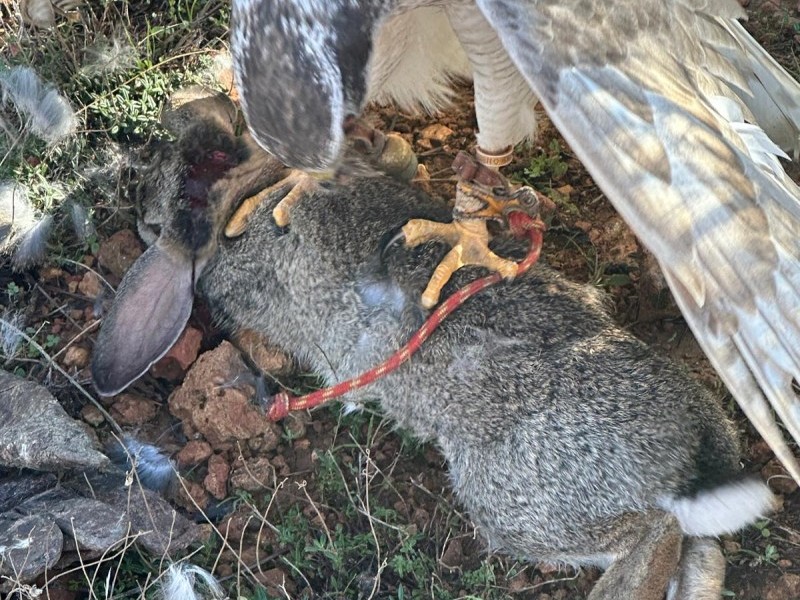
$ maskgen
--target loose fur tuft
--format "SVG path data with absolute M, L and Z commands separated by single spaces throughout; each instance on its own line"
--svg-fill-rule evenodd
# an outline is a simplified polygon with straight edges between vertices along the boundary
M 81 242 L 85 242 L 90 236 L 94 235 L 95 229 L 90 217 L 89 212 L 83 205 L 73 201 L 69 206 L 69 213 L 73 230 L 76 236 Z
M 1 182 L 0 187 L 0 252 L 10 254 L 14 270 L 22 270 L 40 263 L 44 260 L 48 241 L 53 227 L 53 220 L 52 216 L 37 217 L 30 202 L 27 188 L 14 182 Z
M 35 71 L 27 67 L 14 67 L 8 70 L 0 72 L 0 101 L 3 107 L 13 108 L 19 116 L 23 129 L 51 144 L 56 144 L 76 131 L 78 120 L 76 114 L 65 97 L 51 85 L 43 83 Z
M 162 492 L 166 490 L 175 479 L 177 470 L 174 462 L 160 449 L 154 445 L 142 442 L 131 436 L 125 436 L 121 441 L 117 440 L 111 443 L 106 453 L 113 463 L 126 470 L 136 469 L 138 478 L 142 485 L 151 490 Z
M 22 330 L 24 326 L 25 322 L 23 313 L 5 310 L 0 318 L 0 348 L 5 358 L 9 359 L 14 357 L 18 351 L 23 340 Z
M 52 215 L 45 215 L 39 220 L 29 229 L 21 235 L 12 252 L 12 264 L 15 270 L 20 271 L 41 264 L 46 259 L 47 244 L 50 238 L 52 232 L 54 221 Z
M 211 573 L 195 565 L 184 562 L 171 564 L 163 576 L 160 597 L 166 600 L 215 600 L 224 598 L 226 594 L 219 583 Z
M 138 56 L 136 49 L 124 38 L 115 36 L 109 39 L 103 38 L 97 41 L 85 50 L 84 63 L 80 71 L 85 75 L 91 77 L 128 70 L 135 66 Z

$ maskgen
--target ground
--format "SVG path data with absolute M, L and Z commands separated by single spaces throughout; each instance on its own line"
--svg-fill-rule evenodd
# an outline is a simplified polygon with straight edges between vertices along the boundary
M 204 352 L 220 343 L 199 307 L 180 352 L 123 395 L 102 401 L 114 419 L 146 440 L 155 441 L 175 457 L 186 482 L 174 495 L 175 503 L 207 526 L 208 540 L 191 559 L 216 574 L 230 593 L 255 598 L 495 598 L 572 600 L 586 597 L 599 573 L 529 564 L 486 552 L 481 537 L 450 494 L 443 458 L 433 448 L 396 429 L 374 407 L 346 416 L 336 404 L 232 440 L 224 433 L 246 424 L 231 422 L 225 432 L 198 424 L 198 407 L 187 406 L 176 390 L 197 347 Z M 15 142 L 3 151 L 0 179 L 24 180 L 37 190 L 38 208 L 54 211 L 66 199 L 87 207 L 92 229 L 82 238 L 63 225 L 51 240 L 48 261 L 40 267 L 14 273 L 6 260 L 0 266 L 4 321 L 23 323 L 27 337 L 14 349 L 4 343 L 4 368 L 45 383 L 73 416 L 87 423 L 102 441 L 109 437 L 108 423 L 79 387 L 91 391 L 87 362 L 108 295 L 104 281 L 114 287 L 142 247 L 135 234 L 135 213 L 125 192 L 127 177 L 111 160 L 141 146 L 153 130 L 160 105 L 169 89 L 203 78 L 211 63 L 209 50 L 221 48 L 227 14 L 223 4 L 172 1 L 136 3 L 91 2 L 66 16 L 53 30 L 28 31 L 8 26 L 1 57 L 10 64 L 31 64 L 65 93 L 86 124 L 73 141 L 58 149 Z M 604 287 L 612 298 L 618 322 L 679 361 L 719 396 L 743 435 L 745 471 L 766 475 L 784 503 L 779 514 L 722 541 L 728 564 L 726 598 L 745 600 L 791 600 L 800 597 L 800 494 L 740 413 L 698 348 L 640 245 L 542 114 L 541 136 L 535 143 L 519 148 L 508 174 L 553 196 L 558 208 L 548 231 L 544 255 L 549 263 L 576 279 Z M 459 150 L 472 148 L 475 125 L 468 86 L 463 86 L 452 109 L 435 117 L 405 114 L 391 108 L 372 108 L 369 117 L 381 129 L 398 131 L 411 143 L 431 177 L 424 185 L 435 195 L 452 197 L 451 161 Z M 100 560 L 47 581 L 49 597 L 71 598 L 107 595 L 95 581 L 112 581 L 110 597 L 135 596 L 163 569 L 161 558 L 130 552 L 120 561 Z M 797 75 L 800 40 L 796 7 L 790 3 L 752 3 L 750 29 L 784 65 Z M 223 348 L 203 369 L 232 370 L 232 355 Z M 120 63 L 89 70 L 95 55 Z M 0 8 L 4 18 L 16 15 L 7 5 Z M 295 374 L 292 385 L 310 385 Z M 245 399 L 232 392 L 229 402 Z

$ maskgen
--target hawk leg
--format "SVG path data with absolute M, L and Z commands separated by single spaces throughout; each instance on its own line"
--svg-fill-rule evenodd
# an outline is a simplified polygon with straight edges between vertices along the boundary
M 399 180 L 410 181 L 416 176 L 418 167 L 417 159 L 409 143 L 396 133 L 385 134 L 353 118 L 344 128 L 350 142 L 357 151 L 364 155 L 375 168 Z M 280 227 L 286 227 L 290 222 L 291 208 L 305 195 L 315 188 L 322 177 L 291 168 L 285 178 L 244 201 L 237 210 L 226 227 L 225 232 L 226 237 L 235 237 L 242 234 L 246 228 L 248 218 L 263 201 L 272 194 L 288 187 L 292 188 L 273 210 L 273 218 Z
M 539 208 L 540 196 L 530 188 L 524 187 L 512 192 L 506 180 L 494 170 L 477 162 L 462 151 L 455 160 L 453 167 L 461 178 L 457 185 L 456 197 L 452 223 L 443 223 L 419 219 L 410 220 L 402 229 L 406 245 L 414 246 L 431 241 L 443 241 L 452 248 L 437 267 L 422 295 L 421 302 L 425 308 L 431 308 L 438 303 L 441 291 L 455 271 L 467 265 L 481 266 L 499 273 L 506 279 L 512 279 L 517 275 L 518 266 L 514 261 L 502 258 L 489 249 L 490 236 L 487 226 L 489 220 L 505 222 L 505 213 L 511 209 L 533 212 Z

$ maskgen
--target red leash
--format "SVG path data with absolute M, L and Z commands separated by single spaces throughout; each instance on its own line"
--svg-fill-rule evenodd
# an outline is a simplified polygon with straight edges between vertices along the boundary
M 369 384 L 398 368 L 414 354 L 446 317 L 471 297 L 490 286 L 500 282 L 503 278 L 497 273 L 476 280 L 455 292 L 441 303 L 405 345 L 378 366 L 356 377 L 327 388 L 299 397 L 290 396 L 287 392 L 278 393 L 269 400 L 268 418 L 273 421 L 278 421 L 286 417 L 289 412 L 309 409 Z M 528 237 L 530 241 L 530 248 L 526 256 L 518 265 L 517 277 L 521 275 L 536 263 L 540 255 L 545 226 L 541 220 L 518 209 L 508 213 L 507 218 L 510 231 L 516 237 Z

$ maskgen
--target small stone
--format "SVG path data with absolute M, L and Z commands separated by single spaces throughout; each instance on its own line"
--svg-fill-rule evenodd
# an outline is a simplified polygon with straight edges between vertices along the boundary
M 122 278 L 125 273 L 142 253 L 142 244 L 134 233 L 128 229 L 116 232 L 101 244 L 97 256 L 99 264 L 107 269 L 117 277 Z
M 64 273 L 62 269 L 55 267 L 43 267 L 40 271 L 40 278 L 45 281 L 51 281 L 58 278 L 63 277 Z
M 564 185 L 559 187 L 554 190 L 557 192 L 565 196 L 570 196 L 574 191 L 574 187 L 568 184 Z
M 201 484 L 183 478 L 181 484 L 178 488 L 178 493 L 174 502 L 192 512 L 206 509 L 209 501 L 209 495 Z
M 179 338 L 166 354 L 151 368 L 151 374 L 155 377 L 175 381 L 182 379 L 187 370 L 197 358 L 202 341 L 203 335 L 201 331 L 188 325 Z
M 433 146 L 432 141 L 429 139 L 421 138 L 416 141 L 415 146 L 416 149 L 419 153 L 420 151 L 424 152 L 432 150 Z
M 130 393 L 124 393 L 117 396 L 111 408 L 112 414 L 118 423 L 128 425 L 140 425 L 149 421 L 154 418 L 157 412 L 157 404 L 149 399 Z
M 82 278 L 78 286 L 78 290 L 87 297 L 94 299 L 102 292 L 102 284 L 98 276 L 93 271 L 87 271 Z
M 283 426 L 287 433 L 291 439 L 301 439 L 306 437 L 307 424 L 312 420 L 309 414 L 305 412 L 291 412 L 283 422 Z
M 736 554 L 741 551 L 741 544 L 733 540 L 724 540 L 722 544 L 725 554 L 730 555 Z
M 191 440 L 176 454 L 176 461 L 179 467 L 185 467 L 194 466 L 205 462 L 213 453 L 211 446 L 207 442 L 200 440 Z
M 88 365 L 90 356 L 90 353 L 88 349 L 80 346 L 70 346 L 65 353 L 63 361 L 64 366 L 69 368 L 74 367 L 77 369 L 82 369 Z
M 283 569 L 276 567 L 256 574 L 256 578 L 266 589 L 269 596 L 284 598 L 285 597 L 294 597 L 296 590 L 296 585 L 287 575 Z
M 275 469 L 268 459 L 263 457 L 259 457 L 244 460 L 242 463 L 237 463 L 230 477 L 230 482 L 231 488 L 246 491 L 253 492 L 262 491 L 272 486 L 275 478 Z
M 751 460 L 757 463 L 765 463 L 775 455 L 767 443 L 762 440 L 758 440 L 753 444 L 749 448 Z
M 420 138 L 430 140 L 441 144 L 444 142 L 454 134 L 453 130 L 446 126 L 441 124 L 432 124 L 421 130 L 419 134 Z
M 761 470 L 761 475 L 767 482 L 772 489 L 779 493 L 786 495 L 790 494 L 798 489 L 798 485 L 794 480 L 786 471 L 777 458 L 772 458 Z
M 586 233 L 587 233 L 592 230 L 593 224 L 587 221 L 575 221 L 574 226 Z
M 800 575 L 792 573 L 785 573 L 773 584 L 769 585 L 765 596 L 765 600 L 786 600 L 800 598 Z
M 225 498 L 227 494 L 227 482 L 230 471 L 230 467 L 225 459 L 220 454 L 215 454 L 210 457 L 208 463 L 208 473 L 204 480 L 204 487 L 214 498 L 221 500 Z
M 97 427 L 105 421 L 105 418 L 101 411 L 95 406 L 91 404 L 86 404 L 81 410 L 81 418 L 94 427 Z
M 461 541 L 456 538 L 449 541 L 439 562 L 448 569 L 456 569 L 461 567 L 464 559 L 463 549 Z
M 508 590 L 512 593 L 520 593 L 532 585 L 529 579 L 526 571 L 522 571 L 511 578 L 508 582 Z
M 237 539 L 241 539 L 248 526 L 252 523 L 252 517 L 248 514 L 240 511 L 232 514 L 220 524 L 219 530 L 227 540 Z
M 253 330 L 247 329 L 242 329 L 237 332 L 236 337 L 236 344 L 253 362 L 262 372 L 273 374 L 281 374 L 288 373 L 292 367 L 292 359 L 285 353 L 277 347 L 273 345 L 261 334 Z

